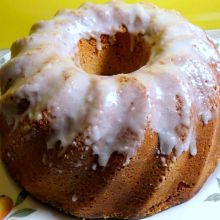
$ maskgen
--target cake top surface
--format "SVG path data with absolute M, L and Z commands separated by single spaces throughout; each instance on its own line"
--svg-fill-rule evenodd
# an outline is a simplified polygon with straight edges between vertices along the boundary
M 190 150 L 191 154 L 196 155 L 196 124 L 200 119 L 206 124 L 215 117 L 218 110 L 219 100 L 219 86 L 220 58 L 214 43 L 206 35 L 204 31 L 188 22 L 176 12 L 163 10 L 149 4 L 141 3 L 130 5 L 125 3 L 112 1 L 104 5 L 97 5 L 88 3 L 76 10 L 63 10 L 57 13 L 53 19 L 39 22 L 33 26 L 30 35 L 14 43 L 12 50 L 13 58 L 0 69 L 0 86 L 1 90 L 0 103 L 0 111 L 6 118 L 9 125 L 15 127 L 26 117 L 35 120 L 41 120 L 43 112 L 47 111 L 51 116 L 50 121 L 53 131 L 47 140 L 48 149 L 52 147 L 59 141 L 63 147 L 76 144 L 75 139 L 79 134 L 84 136 L 85 145 L 91 145 L 94 153 L 99 156 L 99 164 L 105 166 L 112 153 L 116 151 L 127 155 L 128 159 L 133 156 L 144 139 L 146 128 L 158 133 L 160 144 L 160 153 L 165 154 L 170 154 L 174 148 L 178 156 L 184 151 Z M 77 55 L 79 51 L 78 43 L 82 39 L 95 39 L 97 43 L 97 51 L 102 49 L 100 38 L 102 34 L 112 36 L 121 31 L 124 26 L 131 35 L 137 36 L 141 34 L 145 42 L 151 46 L 150 56 L 147 64 L 132 73 L 126 74 L 122 73 L 110 76 L 100 76 L 88 73 L 81 68 L 80 61 Z M 21 113 L 18 108 L 26 101 L 25 110 Z

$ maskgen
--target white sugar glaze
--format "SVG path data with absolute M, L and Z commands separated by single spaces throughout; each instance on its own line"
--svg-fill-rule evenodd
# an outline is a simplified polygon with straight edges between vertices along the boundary
M 0 72 L 0 85 L 1 89 L 0 110 L 5 116 L 9 124 L 17 125 L 26 115 L 35 120 L 40 120 L 42 111 L 46 109 L 52 115 L 51 124 L 54 132 L 47 140 L 48 149 L 53 147 L 57 141 L 61 141 L 63 147 L 73 144 L 75 139 L 79 134 L 83 134 L 85 141 L 85 145 L 91 145 L 94 153 L 99 156 L 99 164 L 105 166 L 112 153 L 116 151 L 127 155 L 128 159 L 134 155 L 142 143 L 147 127 L 158 133 L 160 142 L 160 152 L 164 154 L 170 154 L 174 148 L 178 156 L 184 151 L 190 150 L 191 155 L 196 155 L 196 143 L 195 126 L 200 117 L 206 125 L 214 117 L 217 110 L 219 100 L 219 74 L 220 58 L 213 43 L 202 30 L 189 23 L 176 12 L 163 10 L 149 4 L 139 3 L 131 5 L 113 1 L 103 5 L 96 5 L 88 3 L 76 10 L 62 10 L 52 20 L 40 22 L 33 26 L 31 35 L 15 43 L 15 47 L 22 48 L 16 56 L 3 66 Z M 141 33 L 145 36 L 146 41 L 156 43 L 151 49 L 151 55 L 147 65 L 132 73 L 109 76 L 98 76 L 89 74 L 82 70 L 77 59 L 78 43 L 80 39 L 89 39 L 93 36 L 97 41 L 97 48 L 101 49 L 100 34 L 114 35 L 123 25 L 127 27 L 128 32 L 134 35 Z M 28 99 L 30 104 L 27 110 L 20 116 L 16 110 L 20 99 Z

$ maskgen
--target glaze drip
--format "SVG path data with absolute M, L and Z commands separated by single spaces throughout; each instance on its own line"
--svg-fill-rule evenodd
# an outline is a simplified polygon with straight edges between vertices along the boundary
M 190 24 L 176 12 L 163 10 L 147 4 L 139 3 L 131 5 L 113 1 L 105 5 L 96 5 L 88 3 L 76 10 L 65 10 L 58 12 L 52 20 L 39 22 L 32 27 L 31 35 L 14 43 L 12 50 L 13 58 L 0 69 L 0 86 L 1 90 L 0 103 L 0 111 L 6 118 L 9 126 L 16 126 L 26 117 L 40 121 L 42 112 L 46 110 L 52 116 L 50 121 L 53 132 L 47 141 L 48 148 L 52 148 L 59 140 L 63 147 L 73 144 L 78 135 L 83 135 L 85 145 L 92 145 L 93 153 L 99 155 L 99 164 L 104 167 L 114 151 L 125 154 L 129 160 L 134 155 L 143 142 L 146 129 L 150 129 L 158 134 L 160 142 L 160 153 L 169 155 L 174 149 L 177 155 L 189 150 L 192 155 L 196 155 L 196 142 L 195 129 L 199 119 L 206 124 L 215 117 L 219 100 L 219 68 L 220 58 L 214 44 L 201 29 Z M 148 64 L 129 74 L 120 74 L 112 76 L 100 76 L 88 74 L 81 67 L 77 55 L 79 51 L 78 45 L 81 39 L 96 39 L 98 50 L 102 49 L 100 38 L 102 34 L 112 36 L 121 31 L 124 26 L 129 33 L 134 35 L 142 34 L 146 43 L 152 46 Z M 20 100 L 28 100 L 27 105 L 23 112 L 18 111 Z

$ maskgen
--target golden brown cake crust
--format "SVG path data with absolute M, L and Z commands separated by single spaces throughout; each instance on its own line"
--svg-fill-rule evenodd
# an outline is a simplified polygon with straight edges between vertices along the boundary
M 219 122 L 218 118 L 212 121 L 207 125 L 199 122 L 197 128 L 197 146 L 198 152 L 196 156 L 192 156 L 187 152 L 183 154 L 175 160 L 173 155 L 168 156 L 164 156 L 165 161 L 157 153 L 158 147 L 158 139 L 157 135 L 149 130 L 146 132 L 144 144 L 139 148 L 137 155 L 130 162 L 128 166 L 123 166 L 125 159 L 122 155 L 117 154 L 113 154 L 107 166 L 103 168 L 98 165 L 96 170 L 93 170 L 92 165 L 97 161 L 97 157 L 93 155 L 91 149 L 86 151 L 78 137 L 77 147 L 70 146 L 64 154 L 59 147 L 51 150 L 47 150 L 45 140 L 50 131 L 50 129 L 47 116 L 40 121 L 34 122 L 26 120 L 19 125 L 16 130 L 3 140 L 2 158 L 13 177 L 34 196 L 40 200 L 75 216 L 93 218 L 107 217 L 128 218 L 138 218 L 148 216 L 180 203 L 192 197 L 200 188 L 209 175 L 215 168 L 220 155 L 219 140 L 220 135 Z M 73 196 L 77 196 L 77 202 L 72 201 Z M 7 128 L 1 126 L 2 131 Z M 82 166 L 78 166 L 79 160 Z M 30 125 L 31 129 L 27 129 Z
M 199 190 L 205 181 L 217 166 L 220 155 L 220 125 L 218 112 L 219 102 L 219 92 L 216 87 L 210 88 L 210 94 L 206 89 L 210 82 L 205 88 L 198 86 L 199 93 L 207 103 L 200 104 L 206 114 L 209 110 L 214 113 L 206 125 L 201 114 L 195 118 L 196 155 L 192 156 L 189 145 L 180 156 L 176 157 L 177 148 L 173 147 L 169 155 L 162 154 L 161 150 L 159 133 L 147 126 L 143 129 L 144 139 L 128 163 L 126 152 L 113 151 L 105 167 L 99 163 L 100 155 L 94 153 L 94 147 L 86 143 L 85 138 L 81 133 L 75 138 L 73 144 L 68 146 L 62 146 L 62 142 L 56 140 L 56 146 L 48 148 L 48 140 L 52 135 L 56 134 L 51 122 L 55 117 L 47 107 L 42 112 L 42 118 L 36 120 L 24 114 L 31 104 L 31 97 L 22 99 L 18 105 L 16 126 L 9 127 L 4 114 L 0 112 L 0 132 L 2 136 L 1 157 L 12 176 L 18 183 L 39 200 L 67 213 L 78 217 L 93 218 L 140 218 L 151 215 L 188 200 Z M 106 78 L 100 75 L 110 76 L 115 73 L 126 73 L 117 77 L 116 83 L 132 85 L 143 98 L 147 100 L 148 88 L 137 82 L 139 80 L 129 73 L 143 66 L 148 62 L 151 55 L 151 48 L 155 46 L 155 42 L 143 43 L 143 34 L 132 36 L 125 27 L 121 29 L 115 36 L 101 35 L 100 39 L 103 50 L 98 50 L 96 41 L 93 37 L 89 40 L 81 39 L 77 45 L 79 50 L 77 55 L 81 66 L 88 74 L 95 75 L 93 79 Z M 26 77 L 22 71 L 15 74 L 13 79 L 8 79 L 2 89 L 2 102 L 7 108 L 11 103 L 17 105 L 16 90 L 26 86 L 18 83 L 18 87 L 10 90 L 10 86 Z M 26 44 L 33 41 L 34 37 L 30 37 L 14 44 L 12 48 L 12 53 L 15 58 L 2 71 L 6 80 L 10 71 L 15 71 L 12 65 L 26 64 L 18 61 L 23 59 L 22 51 Z M 178 138 L 183 142 L 187 135 L 182 128 L 185 124 L 181 124 L 181 114 L 185 113 L 183 109 L 188 103 L 180 94 L 174 94 L 174 107 L 175 112 L 174 116 L 180 115 L 179 127 L 175 127 Z M 202 66 L 202 58 L 194 63 L 185 56 L 171 57 L 173 47 L 166 58 L 168 60 L 161 60 L 157 67 L 164 66 L 167 62 L 171 67 L 191 63 L 193 72 L 197 64 Z M 39 48 L 35 48 L 24 55 L 28 68 L 33 60 L 34 55 Z M 217 63 L 212 64 L 206 63 L 205 67 L 208 68 L 208 74 L 218 75 Z M 195 103 L 191 104 L 188 110 L 186 119 L 192 120 L 192 116 L 195 110 Z M 56 61 L 57 57 L 48 55 L 45 66 L 50 63 L 57 65 Z M 128 140 L 134 134 L 124 128 L 123 139 Z M 64 85 L 71 77 L 71 73 L 66 71 L 62 80 Z M 180 87 L 185 82 L 166 74 Z M 151 71 L 140 74 L 158 75 L 159 70 L 151 69 Z M 158 76 L 158 86 L 152 87 L 164 91 Z M 33 83 L 36 75 L 27 78 L 27 82 Z M 206 79 L 201 77 L 199 84 L 205 83 Z M 153 99 L 151 104 L 157 101 L 152 94 L 157 94 L 151 91 Z M 161 44 L 155 50 L 162 52 Z M 33 90 L 32 96 L 41 94 Z M 39 108 L 38 103 L 32 106 Z M 47 50 L 42 45 L 45 54 Z M 38 71 L 39 75 L 46 73 Z M 138 114 L 142 109 L 136 109 Z M 213 45 L 212 52 L 216 52 Z M 176 92 L 183 92 L 177 88 Z M 35 28 L 41 29 L 41 25 Z M 56 25 L 63 23 L 59 21 Z M 87 106 L 85 101 L 85 108 L 93 104 Z M 146 96 L 142 95 L 146 91 Z

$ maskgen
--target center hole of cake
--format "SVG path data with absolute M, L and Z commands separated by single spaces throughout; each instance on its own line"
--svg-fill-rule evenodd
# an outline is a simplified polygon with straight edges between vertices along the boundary
M 126 29 L 121 32 L 115 33 L 117 34 L 113 36 L 105 35 L 101 35 L 100 39 L 97 40 L 92 38 L 88 40 L 81 39 L 78 46 L 79 48 L 79 54 L 80 62 L 82 69 L 88 73 L 92 74 L 108 76 L 116 75 L 122 73 L 128 74 L 138 69 L 147 64 L 150 54 L 150 45 L 144 39 L 143 35 L 131 35 Z

